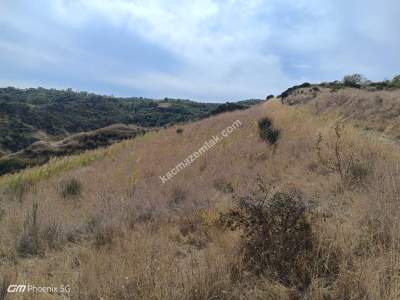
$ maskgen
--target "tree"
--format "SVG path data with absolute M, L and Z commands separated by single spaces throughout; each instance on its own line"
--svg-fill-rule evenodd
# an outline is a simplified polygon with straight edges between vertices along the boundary
M 391 82 L 393 86 L 400 88 L 400 75 L 398 75 L 394 77 Z
M 354 87 L 358 87 L 363 84 L 364 84 L 368 81 L 363 75 L 356 73 L 355 74 L 349 75 L 344 76 L 343 80 L 343 84 L 346 86 Z

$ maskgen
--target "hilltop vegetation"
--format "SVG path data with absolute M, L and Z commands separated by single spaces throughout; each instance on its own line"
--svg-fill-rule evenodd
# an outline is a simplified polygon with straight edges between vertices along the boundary
M 72 134 L 99 129 L 116 123 L 125 124 L 133 124 L 144 127 L 158 127 L 170 124 L 203 118 L 218 108 L 219 104 L 211 103 L 198 103 L 187 100 L 171 99 L 158 100 L 141 98 L 121 98 L 110 96 L 103 96 L 85 92 L 76 92 L 70 89 L 66 90 L 60 90 L 39 88 L 19 89 L 9 87 L 0 89 L 0 151 L 4 153 L 15 152 L 23 149 L 37 141 L 59 140 Z M 245 101 L 240 105 L 246 108 L 256 103 L 257 101 Z
M 306 107 L 312 111 L 317 115 L 322 116 L 333 113 L 345 120 L 349 119 L 353 121 L 354 125 L 366 132 L 372 131 L 380 133 L 382 138 L 385 138 L 400 141 L 400 76 L 394 77 L 391 81 L 379 82 L 369 82 L 360 75 L 355 74 L 351 76 L 346 76 L 343 81 L 330 83 L 316 84 L 305 83 L 301 85 L 293 87 L 284 92 L 280 97 L 283 103 L 289 105 L 294 105 L 298 107 Z
M 371 92 L 378 91 L 392 91 L 400 89 L 400 75 L 395 76 L 392 80 L 388 80 L 381 82 L 373 82 L 369 80 L 360 74 L 353 74 L 351 75 L 346 75 L 342 80 L 338 80 L 331 82 L 325 82 L 318 84 L 313 84 L 306 82 L 302 84 L 291 87 L 284 91 L 278 98 L 285 99 L 290 96 L 294 93 L 304 91 L 303 89 L 308 89 L 314 91 L 314 92 L 319 91 L 319 87 L 325 88 L 329 88 L 333 92 L 343 89 L 350 88 L 354 88 Z M 290 102 L 286 102 L 286 104 L 291 104 Z

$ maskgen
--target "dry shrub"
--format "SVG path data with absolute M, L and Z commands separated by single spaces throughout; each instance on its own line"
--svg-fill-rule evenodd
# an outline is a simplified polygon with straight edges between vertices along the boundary
M 20 177 L 17 177 L 13 180 L 12 180 L 8 186 L 7 191 L 10 196 L 15 199 L 21 204 L 23 200 L 25 195 L 29 193 L 34 188 L 34 184 L 33 184 L 28 180 L 24 179 L 21 175 Z
M 221 214 L 221 221 L 233 230 L 242 229 L 241 246 L 244 266 L 244 270 L 258 276 L 262 275 L 282 283 L 287 286 L 305 290 L 310 283 L 313 277 L 332 277 L 337 268 L 335 259 L 327 260 L 321 254 L 321 244 L 313 232 L 310 217 L 311 212 L 309 203 L 303 199 L 301 193 L 295 191 L 275 192 L 263 187 L 261 195 L 256 193 L 247 197 L 240 198 L 236 207 L 225 214 Z
M 120 225 L 114 220 L 110 219 L 103 215 L 93 215 L 87 225 L 86 231 L 93 237 L 93 244 L 96 248 L 100 248 L 104 247 L 108 248 L 111 247 L 114 241 L 117 237 L 121 237 L 123 235 L 123 231 Z
M 338 121 L 334 128 L 334 138 L 324 137 L 320 132 L 318 136 L 315 147 L 319 163 L 325 168 L 338 174 L 339 175 L 342 186 L 347 188 L 354 187 L 363 183 L 364 183 L 368 176 L 372 174 L 374 170 L 376 161 L 376 154 L 368 149 L 362 149 L 357 145 L 353 143 L 348 143 L 345 139 L 344 135 L 345 127 L 344 123 Z
M 183 189 L 179 187 L 174 187 L 171 192 L 171 195 L 168 201 L 168 207 L 173 208 L 179 208 L 185 201 L 187 197 L 187 192 Z
M 40 231 L 39 233 L 38 214 L 38 207 L 37 203 L 34 203 L 31 212 L 28 212 L 25 216 L 25 220 L 23 226 L 23 231 L 21 235 L 18 239 L 16 245 L 16 250 L 19 255 L 23 257 L 33 255 L 38 255 L 40 250 L 39 237 Z
M 59 250 L 64 243 L 65 241 L 65 236 L 63 233 L 61 226 L 55 221 L 53 221 L 53 222 L 43 228 L 40 235 L 42 239 L 46 242 L 47 246 L 50 250 Z
M 221 192 L 224 193 L 231 193 L 234 191 L 233 187 L 231 183 L 222 178 L 219 178 L 214 181 L 213 185 L 216 190 Z
M 45 253 L 46 249 L 55 250 L 59 250 L 64 243 L 66 239 L 59 223 L 54 220 L 47 224 L 44 223 L 44 219 L 41 215 L 39 219 L 38 203 L 33 203 L 32 209 L 26 213 L 21 234 L 17 237 L 16 246 L 17 254 L 22 257 L 37 256 L 41 256 Z
M 198 212 L 193 215 L 188 217 L 183 218 L 179 223 L 179 231 L 183 238 L 183 242 L 198 249 L 202 249 L 206 247 L 208 243 L 211 240 L 205 220 L 200 212 Z

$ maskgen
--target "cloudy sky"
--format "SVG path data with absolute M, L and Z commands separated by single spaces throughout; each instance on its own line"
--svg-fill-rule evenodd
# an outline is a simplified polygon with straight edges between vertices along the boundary
M 0 0 L 0 86 L 70 88 L 120 96 L 179 97 L 205 101 L 217 101 L 264 97 L 268 94 L 280 92 L 291 85 L 307 81 L 316 82 L 340 79 L 345 74 L 359 72 L 373 80 L 382 80 L 400 73 L 400 1 L 394 0 L 172 0 Z

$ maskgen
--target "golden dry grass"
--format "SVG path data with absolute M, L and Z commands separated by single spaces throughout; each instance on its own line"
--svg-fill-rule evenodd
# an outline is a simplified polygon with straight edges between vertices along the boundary
M 379 132 L 383 135 L 395 139 L 400 140 L 400 90 L 373 90 L 350 88 L 343 88 L 338 90 L 320 87 L 317 92 L 311 88 L 304 88 L 294 91 L 288 98 L 284 99 L 284 103 L 297 104 L 305 104 L 319 115 L 324 114 L 335 114 L 344 118 L 352 120 L 356 126 L 364 130 L 371 130 Z
M 302 299 L 398 299 L 400 294 L 399 282 L 400 255 L 399 239 L 400 151 L 397 145 L 383 143 L 373 136 L 365 136 L 349 124 L 343 130 L 340 142 L 343 161 L 354 159 L 358 162 L 373 159 L 371 170 L 360 181 L 349 186 L 342 182 L 337 171 L 326 169 L 319 159 L 315 149 L 319 132 L 322 136 L 324 157 L 328 160 L 336 158 L 329 145 L 335 142 L 334 125 L 336 120 L 330 114 L 319 118 L 303 107 L 287 107 L 273 100 L 246 110 L 228 113 L 182 126 L 183 134 L 177 134 L 175 127 L 147 134 L 140 138 L 111 146 L 119 149 L 81 166 L 77 164 L 36 180 L 16 195 L 8 186 L 18 176 L 32 176 L 38 169 L 30 170 L 0 179 L 3 184 L 0 196 L 0 282 L 45 285 L 69 284 L 71 288 L 70 299 L 293 299 L 300 292 L 266 278 L 256 278 L 241 274 L 242 281 L 233 280 L 232 266 L 238 263 L 238 233 L 229 231 L 218 224 L 218 215 L 232 206 L 232 194 L 224 192 L 223 187 L 230 184 L 240 196 L 253 192 L 257 176 L 283 190 L 295 187 L 316 203 L 319 218 L 314 221 L 315 234 L 331 249 L 328 254 L 337 257 L 339 268 L 335 278 L 315 278 L 306 291 L 300 291 Z M 163 185 L 159 178 L 211 138 L 239 119 L 243 126 Z M 270 117 L 282 134 L 275 151 L 259 138 L 257 121 L 264 116 Z M 21 255 L 21 237 L 32 229 L 31 214 L 34 202 L 38 204 L 38 222 L 34 225 L 38 238 L 37 255 Z M 76 178 L 82 185 L 82 195 L 63 197 L 61 190 L 63 182 Z M 58 295 L 20 294 L 20 299 L 59 299 Z M 53 162 L 43 168 L 51 168 Z

